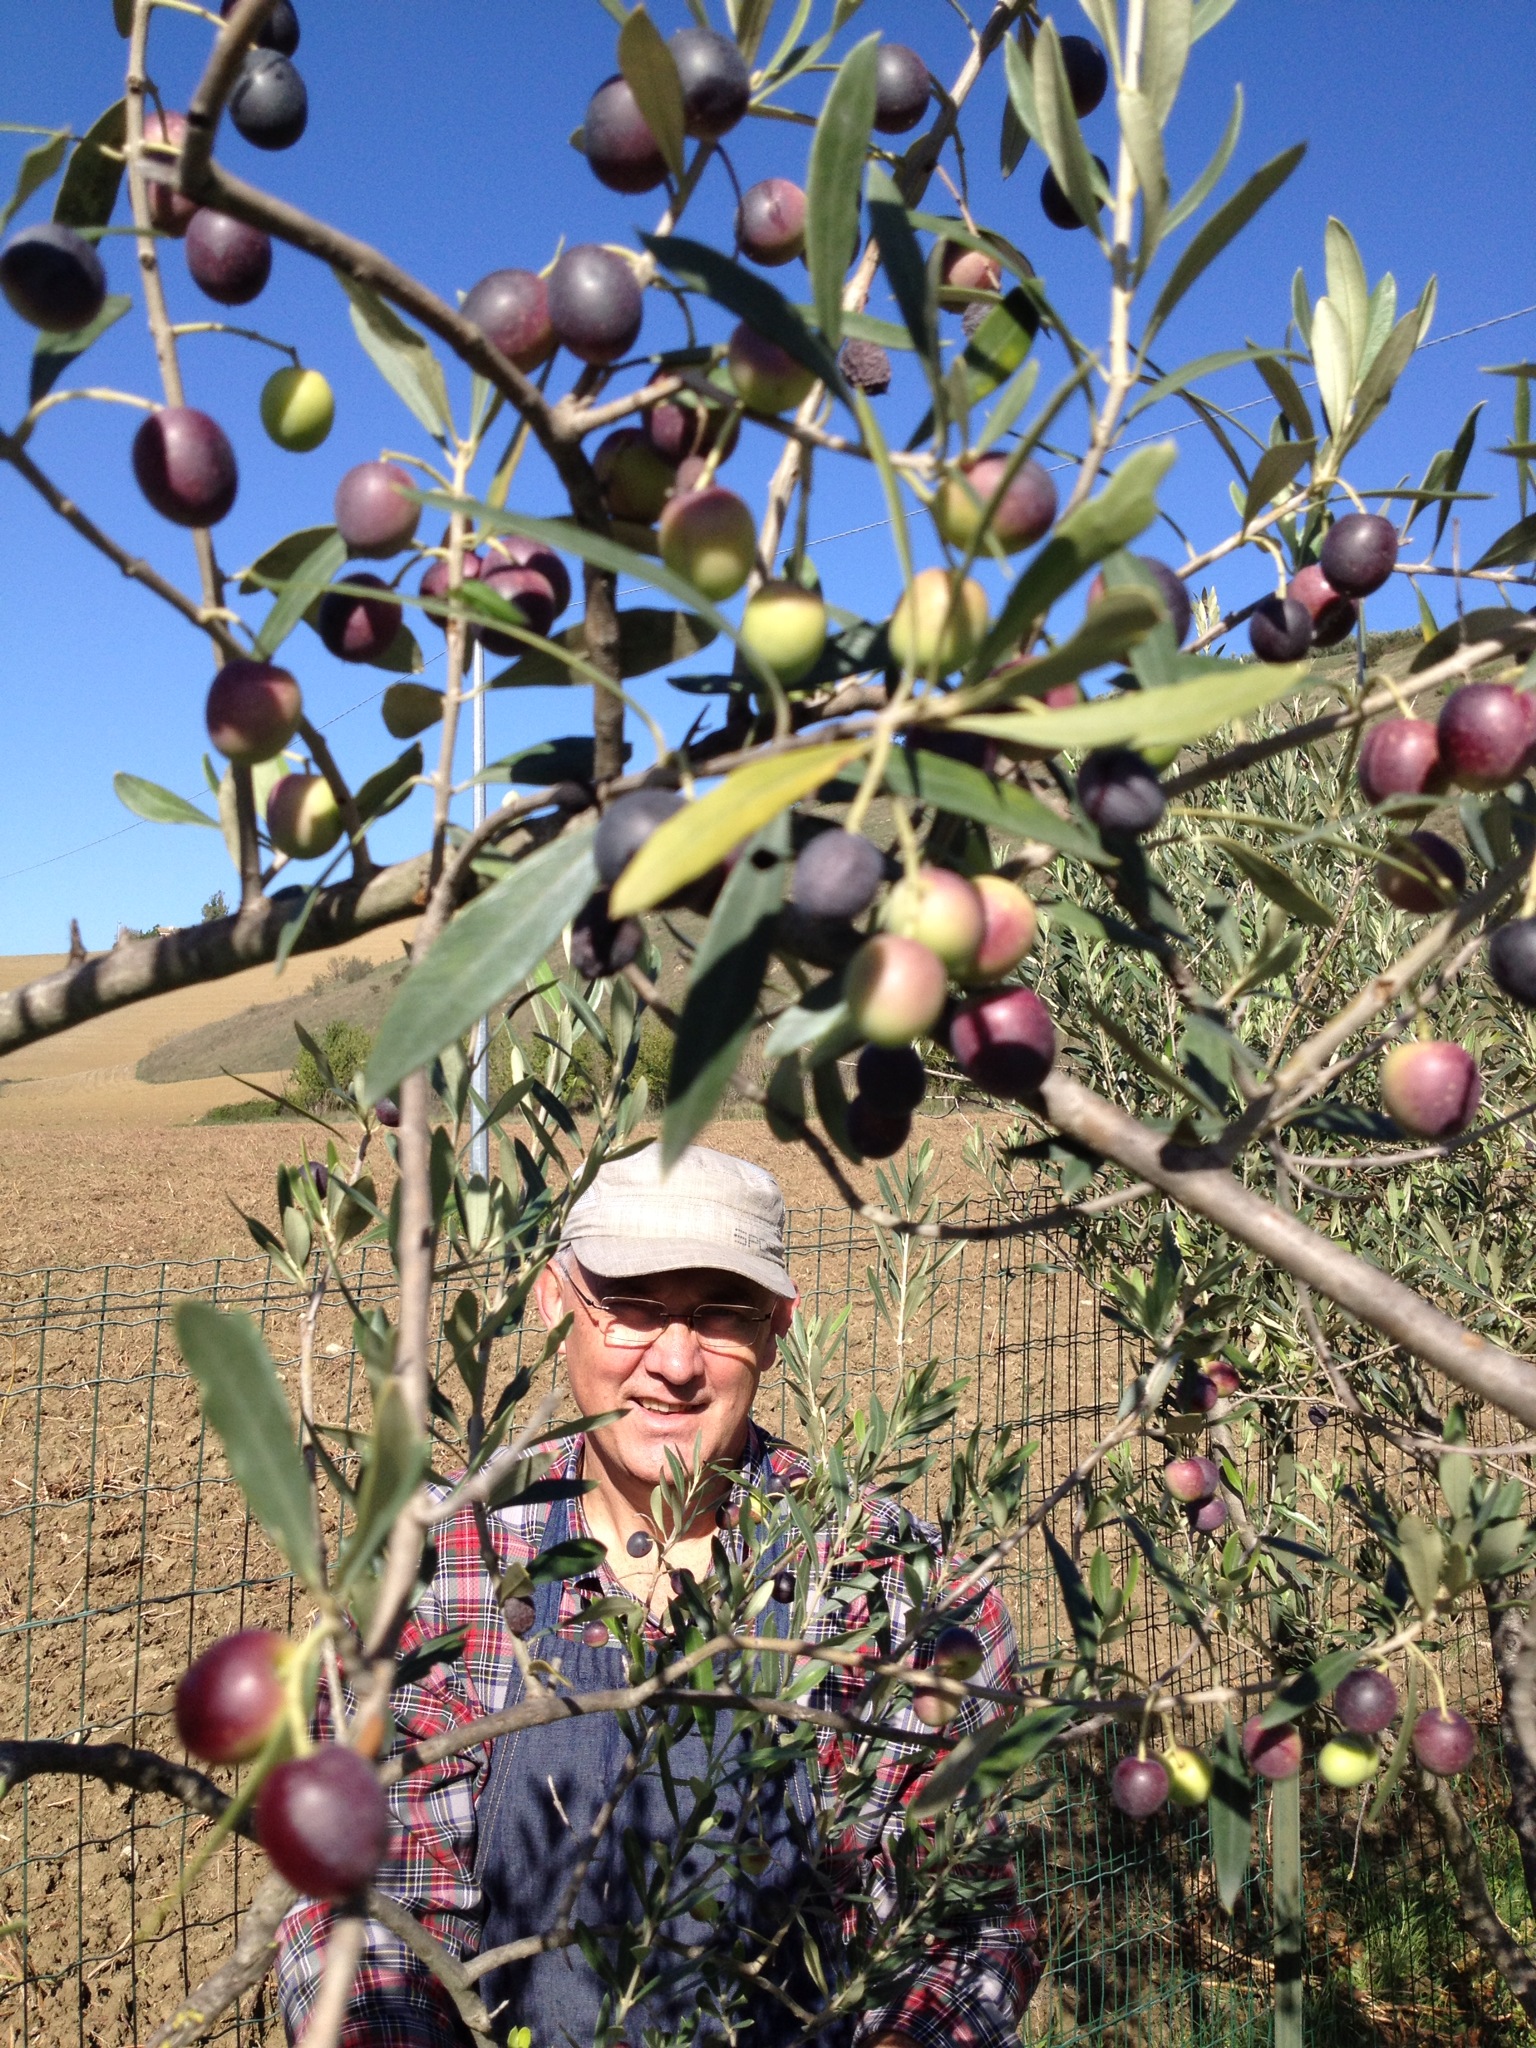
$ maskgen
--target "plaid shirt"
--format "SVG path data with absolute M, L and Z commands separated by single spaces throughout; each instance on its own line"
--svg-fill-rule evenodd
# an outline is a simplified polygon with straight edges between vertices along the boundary
M 516 1667 L 509 1633 L 484 1564 L 471 1510 L 439 1527 L 437 1574 L 402 1633 L 402 1655 L 447 1631 L 468 1631 L 462 1655 L 393 1695 L 397 1751 L 500 1709 Z M 1011 2048 L 1038 1975 L 1032 1917 L 1017 1902 L 1010 1912 L 970 1923 L 961 1939 L 936 1947 L 900 1997 L 860 2021 L 861 2043 L 894 2032 L 925 2048 Z M 483 1903 L 475 1874 L 476 1806 L 491 1761 L 488 1742 L 410 1774 L 390 1790 L 397 1829 L 376 1881 L 379 1889 L 404 1903 L 452 1954 L 471 1957 L 479 1947 Z M 382 1927 L 372 1922 L 340 2048 L 456 2048 L 464 2039 L 451 2004 L 429 1973 Z M 330 1909 L 308 1900 L 290 1912 L 280 1932 L 279 1993 L 290 2040 L 300 2038 L 319 1988 Z M 893 1744 L 884 1761 L 870 1819 L 857 1831 L 878 1899 L 889 1854 L 883 1841 L 904 1827 L 903 1807 L 927 1778 L 926 1753 Z M 899 1564 L 881 1554 L 904 1520 L 895 1503 L 873 1495 L 866 1501 L 869 1565 L 880 1576 L 894 1640 L 902 1638 L 913 1612 Z M 1018 1685 L 1016 1640 L 1010 1618 L 995 1588 L 987 1586 L 968 1622 L 985 1647 L 978 1684 L 1002 1688 Z M 753 1427 L 743 1463 L 749 1484 L 776 1492 L 805 1478 L 805 1459 Z M 500 1565 L 533 1561 L 550 1509 L 537 1505 L 503 1510 L 489 1517 Z M 827 1729 L 818 1742 L 812 1782 L 823 1803 L 834 1796 L 854 1739 Z M 806 1636 L 827 1639 L 861 1627 L 869 1616 L 862 1594 L 807 1619 Z M 863 1683 L 859 1671 L 832 1671 L 811 1696 L 812 1705 L 849 1710 Z M 591 1593 L 567 1580 L 561 1595 L 559 1633 L 575 1636 Z M 572 1479 L 579 1473 L 581 1438 L 572 1436 L 555 1447 L 551 1476 Z M 991 1716 L 972 1699 L 948 1732 L 956 1739 Z M 909 1707 L 891 1705 L 886 1718 L 917 1728 Z M 568 1506 L 574 1534 L 587 1534 L 578 1499 Z M 604 1595 L 624 1592 L 606 1569 L 598 1575 Z M 825 1570 L 833 1539 L 821 1538 L 819 1562 Z M 917 1526 L 937 1550 L 937 1531 Z M 845 1561 L 836 1576 L 851 1575 L 857 1566 Z

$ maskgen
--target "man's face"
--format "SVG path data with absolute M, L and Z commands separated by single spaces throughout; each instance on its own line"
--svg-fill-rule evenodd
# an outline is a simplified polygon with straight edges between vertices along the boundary
M 613 1281 L 587 1273 L 573 1261 L 568 1273 L 553 1265 L 541 1276 L 537 1301 L 547 1323 L 573 1315 L 564 1353 L 572 1395 L 581 1413 L 626 1412 L 595 1435 L 594 1450 L 617 1481 L 650 1490 L 665 1476 L 669 1450 L 687 1466 L 727 1462 L 740 1455 L 758 1382 L 791 1318 L 794 1304 L 732 1273 L 698 1268 Z M 703 1340 L 684 1320 L 669 1320 L 652 1341 L 641 1346 L 613 1343 L 605 1332 L 623 1335 L 602 1305 L 638 1299 L 659 1303 L 675 1318 L 707 1304 L 765 1313 L 750 1347 L 721 1348 Z

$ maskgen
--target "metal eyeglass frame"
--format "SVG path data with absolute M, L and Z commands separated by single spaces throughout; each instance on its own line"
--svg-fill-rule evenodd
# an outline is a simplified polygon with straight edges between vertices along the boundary
M 665 1304 L 652 1297 L 620 1295 L 617 1299 L 655 1309 L 663 1318 L 661 1325 L 653 1334 L 634 1344 L 616 1343 L 612 1334 L 619 1321 L 607 1304 L 595 1299 L 582 1288 L 569 1265 L 560 1268 L 565 1279 L 582 1302 L 594 1316 L 609 1319 L 601 1327 L 604 1342 L 618 1349 L 641 1351 L 658 1341 L 672 1321 L 684 1323 L 703 1349 L 736 1351 L 737 1345 L 709 1341 L 697 1327 L 696 1318 L 710 1310 L 725 1310 L 755 1325 L 752 1335 L 744 1341 L 745 1351 L 754 1351 L 761 1338 L 763 1327 L 771 1323 L 773 1310 L 755 1310 L 735 1304 L 704 1302 L 687 1312 L 669 1311 Z

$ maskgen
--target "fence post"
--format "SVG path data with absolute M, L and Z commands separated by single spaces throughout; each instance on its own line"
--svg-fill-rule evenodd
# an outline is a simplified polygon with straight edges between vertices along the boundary
M 472 1125 L 469 1159 L 470 1173 L 489 1180 L 489 1131 L 483 1119 L 489 1108 L 489 1019 L 481 1016 L 474 1028 L 471 1045 L 471 1086 L 486 1107 Z M 474 646 L 472 666 L 473 708 L 472 720 L 473 752 L 472 823 L 476 829 L 483 824 L 487 813 L 487 785 L 481 778 L 486 765 L 485 662 L 483 646 L 477 634 Z
M 1304 1941 L 1305 1937 L 1303 1871 L 1301 1844 L 1301 1781 L 1299 1773 L 1272 1784 L 1270 1802 L 1271 1854 L 1271 1901 L 1275 1998 L 1273 2048 L 1303 2048 Z
M 1305 1942 L 1304 1887 L 1301 1842 L 1301 1780 L 1299 1772 L 1270 1785 L 1270 1879 L 1274 1982 L 1273 2048 L 1304 2048 L 1304 1990 Z M 1276 1502 L 1292 1504 L 1296 1490 L 1296 1456 L 1289 1432 L 1281 1440 L 1275 1460 L 1273 1497 Z M 1274 1632 L 1278 1640 L 1285 1633 L 1279 1627 Z

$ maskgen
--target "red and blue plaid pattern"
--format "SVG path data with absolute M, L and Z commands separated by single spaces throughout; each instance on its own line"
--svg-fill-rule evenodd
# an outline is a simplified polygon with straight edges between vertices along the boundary
M 402 1633 L 403 1656 L 448 1631 L 466 1630 L 463 1652 L 394 1695 L 396 1750 L 469 1724 L 502 1706 L 516 1660 L 470 1510 L 438 1528 L 436 1577 Z M 1016 1900 L 1011 1910 L 969 1924 L 963 1938 L 936 1947 L 900 1996 L 860 2024 L 861 2042 L 897 2034 L 921 2048 L 1010 2048 L 1038 1978 L 1034 1919 Z M 455 1957 L 473 1956 L 479 1944 L 481 1901 L 475 1876 L 476 1802 L 489 1765 L 490 1746 L 483 1744 L 407 1776 L 390 1791 L 397 1828 L 376 1885 L 407 1906 Z M 449 2048 L 465 2039 L 450 2000 L 427 1970 L 385 1928 L 370 1922 L 367 1952 L 358 1974 L 341 2048 Z M 904 1828 L 903 1811 L 928 1776 L 925 1752 L 892 1744 L 853 1837 L 877 1907 L 890 1893 L 888 1842 Z M 319 1988 L 329 1916 L 327 1907 L 306 1901 L 289 1914 L 280 1934 L 279 1991 L 290 2040 L 300 2038 Z M 899 1563 L 887 1549 L 902 1528 L 904 1512 L 888 1499 L 867 1501 L 867 1561 L 840 1563 L 833 1578 L 865 1569 L 877 1574 L 895 1641 L 902 1639 L 913 1609 Z M 978 1684 L 999 1689 L 1018 1686 L 1017 1651 L 1013 1625 L 998 1593 L 990 1585 L 967 1620 L 985 1648 Z M 744 1462 L 747 1482 L 765 1492 L 793 1488 L 807 1473 L 801 1454 L 753 1429 Z M 549 1509 L 539 1505 L 501 1510 L 488 1519 L 501 1568 L 536 1557 Z M 827 1729 L 819 1739 L 814 1776 L 823 1803 L 835 1801 L 855 1739 Z M 830 1638 L 860 1627 L 869 1613 L 857 1594 L 850 1602 L 826 1604 L 806 1622 L 806 1636 Z M 810 1698 L 813 1706 L 850 1711 L 863 1683 L 858 1671 L 832 1670 Z M 560 1630 L 575 1636 L 591 1592 L 568 1580 L 562 1594 Z M 574 1478 L 579 1470 L 581 1441 L 574 1436 L 555 1447 L 552 1477 Z M 948 1732 L 957 1739 L 987 1717 L 972 1700 Z M 569 1508 L 575 1532 L 586 1534 L 578 1500 Z M 818 1562 L 826 1573 L 833 1539 L 826 1535 Z M 623 1590 L 606 1572 L 599 1575 L 605 1595 Z M 917 1727 L 906 1706 L 887 1715 Z

